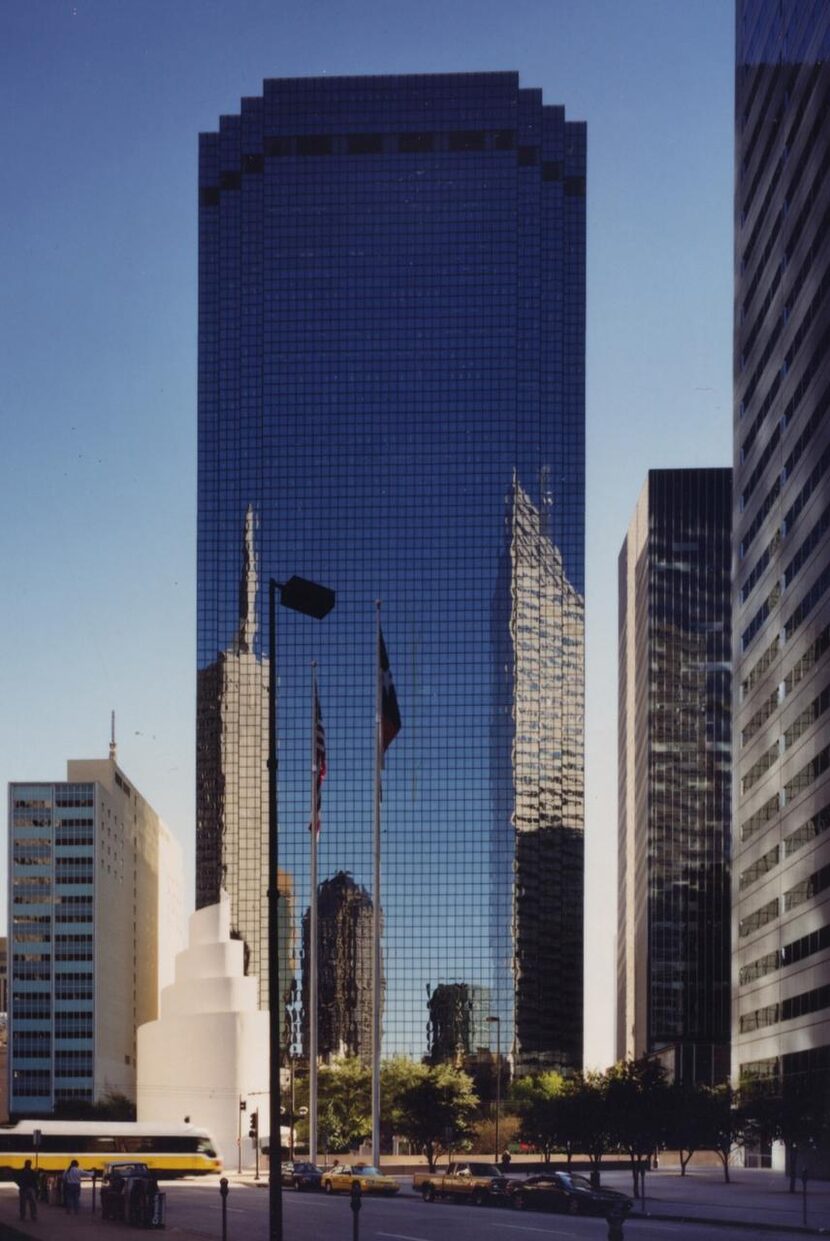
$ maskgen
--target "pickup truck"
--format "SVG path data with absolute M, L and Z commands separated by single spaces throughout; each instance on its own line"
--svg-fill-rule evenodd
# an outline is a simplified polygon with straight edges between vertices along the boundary
M 420 1189 L 424 1202 L 430 1202 L 440 1197 L 470 1200 L 475 1206 L 506 1201 L 508 1182 L 494 1163 L 464 1161 L 451 1163 L 446 1174 L 416 1174 L 413 1178 L 414 1189 Z

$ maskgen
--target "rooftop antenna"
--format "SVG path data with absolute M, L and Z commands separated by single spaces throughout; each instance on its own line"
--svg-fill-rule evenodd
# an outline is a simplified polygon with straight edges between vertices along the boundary
M 116 754 L 117 750 L 115 732 L 115 711 L 111 710 L 111 737 L 109 747 L 109 759 L 114 762 L 116 759 Z

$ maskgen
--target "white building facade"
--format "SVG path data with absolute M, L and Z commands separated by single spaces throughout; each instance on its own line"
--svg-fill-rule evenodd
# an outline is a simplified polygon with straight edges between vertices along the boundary
M 13 1116 L 50 1115 L 60 1103 L 96 1102 L 113 1093 L 135 1098 L 136 1029 L 158 1013 L 160 981 L 170 976 L 172 958 L 182 941 L 182 850 L 164 823 L 118 767 L 113 746 L 108 760 L 69 760 L 66 781 L 14 783 L 9 786 L 9 1108 Z
M 160 1018 L 141 1027 L 138 1032 L 138 1120 L 180 1122 L 185 1119 L 210 1131 L 228 1167 L 237 1162 L 237 1143 L 241 1140 L 241 1163 L 253 1163 L 253 1146 L 247 1135 L 252 1112 L 259 1110 L 261 1135 L 268 1127 L 269 1014 L 258 1009 L 258 979 L 244 973 L 244 948 L 241 939 L 231 939 L 231 903 L 223 892 L 217 904 L 200 909 L 190 917 L 188 947 L 175 958 L 175 981 L 162 992 Z

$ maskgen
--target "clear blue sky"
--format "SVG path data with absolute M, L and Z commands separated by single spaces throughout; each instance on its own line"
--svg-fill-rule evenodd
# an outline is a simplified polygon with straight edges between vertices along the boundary
M 111 707 L 116 709 L 120 761 L 186 848 L 188 898 L 193 885 L 195 638 L 196 138 L 271 76 L 517 69 L 522 81 L 588 124 L 588 336 L 587 1061 L 603 1065 L 613 1057 L 616 824 L 616 556 L 647 469 L 731 463 L 732 177 L 733 15 L 726 0 L 321 0 L 6 0 L 0 8 L 0 106 L 3 227 L 0 233 L 0 426 L 2 433 L 0 508 L 0 788 L 13 779 L 62 779 L 66 758 L 106 755 Z

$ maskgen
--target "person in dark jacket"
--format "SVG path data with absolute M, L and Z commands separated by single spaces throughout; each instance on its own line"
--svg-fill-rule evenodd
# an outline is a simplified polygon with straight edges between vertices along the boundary
M 37 1174 L 32 1167 L 31 1160 L 27 1159 L 24 1166 L 15 1178 L 19 1193 L 19 1215 L 21 1220 L 25 1220 L 27 1204 L 29 1210 L 30 1220 L 37 1220 L 36 1193 L 38 1179 Z

